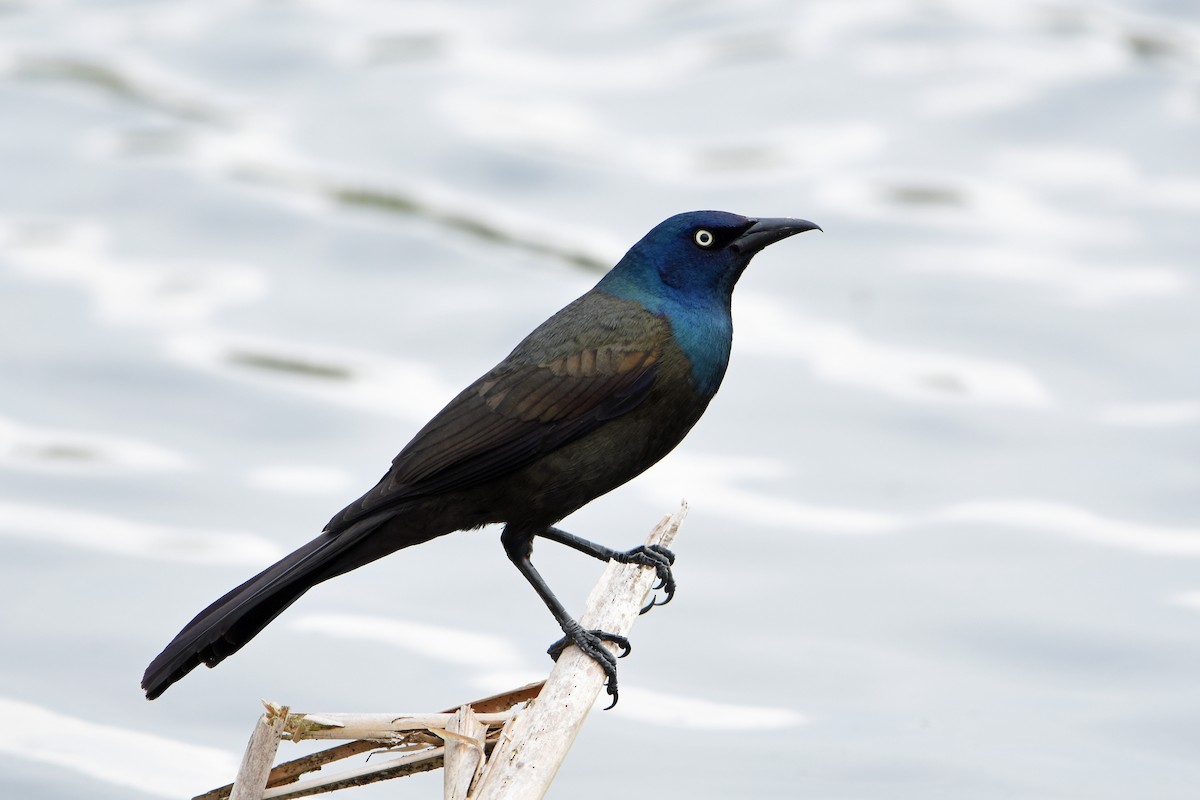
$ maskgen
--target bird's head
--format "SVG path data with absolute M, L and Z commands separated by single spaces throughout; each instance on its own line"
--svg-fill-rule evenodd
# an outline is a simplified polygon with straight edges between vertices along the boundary
M 660 300 L 669 295 L 685 302 L 720 298 L 727 302 L 737 281 L 753 256 L 770 244 L 798 233 L 819 228 L 816 224 L 802 219 L 778 218 L 750 218 L 722 211 L 695 211 L 675 215 L 660 223 L 640 240 L 599 284 L 597 289 L 644 302 Z

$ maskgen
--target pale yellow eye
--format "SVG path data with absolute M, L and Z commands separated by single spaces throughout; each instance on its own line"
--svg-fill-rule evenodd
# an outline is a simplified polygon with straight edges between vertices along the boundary
M 697 245 L 707 248 L 713 244 L 714 240 L 713 234 L 706 230 L 698 230 L 695 234 L 694 238 Z

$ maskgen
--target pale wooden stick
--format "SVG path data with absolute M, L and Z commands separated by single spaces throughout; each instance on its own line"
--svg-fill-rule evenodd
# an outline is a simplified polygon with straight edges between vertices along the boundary
M 442 765 L 444 749 L 439 747 L 389 759 L 381 759 L 327 776 L 320 776 L 268 789 L 252 800 L 271 800 L 275 798 L 291 798 L 311 795 L 371 782 L 372 775 L 393 773 L 397 776 L 435 769 Z
M 479 736 L 469 736 L 469 745 L 456 730 L 449 714 L 290 714 L 287 708 L 270 704 L 256 725 L 235 783 L 194 799 L 262 800 L 266 798 L 298 797 L 441 767 L 448 747 L 433 747 L 340 773 L 282 785 L 263 791 L 280 738 L 303 739 L 359 739 L 395 743 L 436 736 L 469 752 L 478 740 L 484 750 L 492 747 L 493 735 L 487 731 L 503 726 L 492 755 L 481 775 L 475 765 L 470 800 L 537 800 L 544 795 L 606 680 L 603 670 L 593 660 L 572 646 L 563 652 L 536 700 L 520 713 L 474 713 Z M 581 625 L 627 635 L 656 578 L 654 570 L 611 562 L 589 598 Z M 285 781 L 323 763 L 363 751 L 361 741 L 334 748 L 336 755 L 315 754 L 281 766 L 279 780 Z M 647 544 L 671 545 L 686 512 L 685 503 L 673 517 L 665 517 L 648 537 Z M 537 684 L 477 702 L 481 712 L 505 709 L 535 693 Z M 452 796 L 457 800 L 468 787 L 459 780 Z
M 466 800 L 471 784 L 482 767 L 484 760 L 485 737 L 489 726 L 478 720 L 470 707 L 463 705 L 445 729 L 448 735 L 445 741 L 444 770 L 444 800 Z
M 454 717 L 453 713 L 294 713 L 287 715 L 283 736 L 292 740 L 315 739 L 368 739 L 389 741 L 406 732 L 430 729 L 445 729 Z M 511 711 L 475 715 L 485 725 L 498 727 L 504 724 L 511 715 Z
M 544 796 L 604 684 L 605 676 L 602 667 L 575 647 L 568 647 L 562 654 L 537 698 L 517 715 L 494 749 L 473 800 L 538 800 Z M 623 635 L 629 632 L 656 578 L 655 570 L 613 561 L 589 596 L 586 612 L 579 621 L 585 629 L 599 629 Z M 647 544 L 670 546 L 686 513 L 686 504 L 675 515 L 663 518 L 647 539 Z
M 289 711 L 286 707 L 267 706 L 267 711 L 259 719 L 246 750 L 231 792 L 230 800 L 261 800 Z
M 296 786 L 301 776 L 338 761 L 380 748 L 379 739 L 353 741 L 277 765 L 269 774 L 265 797 L 298 797 Z M 306 784 L 302 795 L 309 795 L 342 788 L 361 785 L 442 767 L 442 749 L 427 751 L 428 756 L 420 759 L 410 758 L 402 762 L 391 760 L 377 761 L 378 768 L 345 778 L 341 775 L 334 775 Z M 467 703 L 478 715 L 506 711 L 515 705 L 526 702 L 540 691 L 544 681 L 539 681 L 516 689 L 503 692 Z M 192 800 L 228 800 L 234 784 L 228 784 L 197 796 Z M 423 715 L 378 714 L 374 715 L 344 715 L 350 717 L 376 717 L 388 723 L 401 716 L 410 717 Z M 484 746 L 490 749 L 499 731 L 489 727 L 488 744 Z M 394 735 L 416 738 L 422 734 L 412 731 Z M 289 718 L 304 718 L 305 714 L 288 714 Z M 338 717 L 342 715 L 321 714 L 321 718 Z M 267 703 L 267 708 L 278 709 L 276 705 Z M 441 712 L 450 715 L 452 710 Z

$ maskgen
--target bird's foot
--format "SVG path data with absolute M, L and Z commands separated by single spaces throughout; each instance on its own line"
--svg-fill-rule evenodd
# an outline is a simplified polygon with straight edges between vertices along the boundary
M 591 630 L 583 629 L 577 622 L 568 627 L 564 627 L 564 637 L 550 646 L 547 651 L 553 660 L 557 661 L 567 646 L 574 645 L 600 665 L 606 676 L 606 690 L 612 701 L 605 711 L 616 705 L 618 698 L 618 689 L 616 669 L 616 658 L 627 656 L 632 651 L 627 637 L 596 629 Z M 616 655 L 601 643 L 610 642 L 616 644 L 622 651 Z
M 673 552 L 664 546 L 655 544 L 647 546 L 639 546 L 623 553 L 618 553 L 614 558 L 621 563 L 631 563 L 655 568 L 659 582 L 652 588 L 656 590 L 661 589 L 665 592 L 665 599 L 659 602 L 655 596 L 639 613 L 644 614 L 657 605 L 664 605 L 671 601 L 676 590 L 676 585 L 671 568 L 676 560 Z

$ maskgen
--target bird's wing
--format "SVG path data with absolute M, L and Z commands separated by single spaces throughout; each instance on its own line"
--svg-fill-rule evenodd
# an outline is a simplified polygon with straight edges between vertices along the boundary
M 661 348 L 646 349 L 624 345 L 605 345 L 585 348 L 535 364 L 502 364 L 467 388 L 425 426 L 395 458 L 391 469 L 371 491 L 336 516 L 327 529 L 339 528 L 383 508 L 419 497 L 479 485 L 517 470 L 639 405 L 647 396 L 655 379 Z

